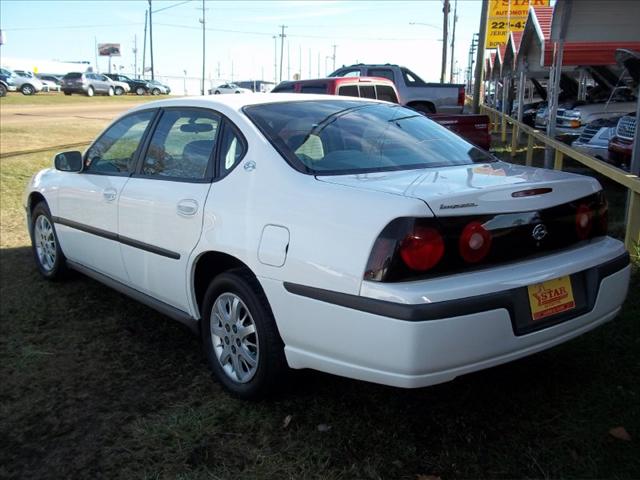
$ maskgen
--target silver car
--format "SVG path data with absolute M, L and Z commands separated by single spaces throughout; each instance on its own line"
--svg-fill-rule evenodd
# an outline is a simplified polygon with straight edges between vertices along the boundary
M 19 91 L 24 95 L 32 95 L 41 91 L 44 89 L 44 85 L 32 72 L 28 72 L 20 70 L 13 71 L 13 79 L 16 85 L 18 91 Z
M 74 93 L 81 93 L 91 97 L 97 94 L 102 94 L 112 96 L 115 94 L 116 87 L 112 80 L 102 74 L 87 72 L 70 72 L 64 76 L 63 80 L 62 89 L 65 95 L 70 95 Z

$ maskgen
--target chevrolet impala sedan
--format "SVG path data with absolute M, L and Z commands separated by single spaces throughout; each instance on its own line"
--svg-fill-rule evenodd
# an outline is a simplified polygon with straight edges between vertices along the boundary
M 620 241 L 607 236 L 607 204 L 600 185 L 594 178 L 503 163 L 415 111 L 393 104 L 368 99 L 287 94 L 237 95 L 166 100 L 137 106 L 113 122 L 85 152 L 63 152 L 54 157 L 55 168 L 42 170 L 30 180 L 23 200 L 37 268 L 46 279 L 57 280 L 73 268 L 192 327 L 200 335 L 206 357 L 217 381 L 242 398 L 261 397 L 278 385 L 289 369 L 307 368 L 398 387 L 423 387 L 526 356 L 574 338 L 616 317 L 626 296 L 630 274 L 629 257 Z

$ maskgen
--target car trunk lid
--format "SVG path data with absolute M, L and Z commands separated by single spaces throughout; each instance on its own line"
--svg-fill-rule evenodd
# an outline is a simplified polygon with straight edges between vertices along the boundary
M 593 194 L 601 189 L 599 183 L 594 179 L 569 173 L 543 169 L 523 167 L 502 162 L 434 168 L 348 175 L 318 176 L 317 179 L 324 182 L 420 199 L 427 204 L 435 216 L 443 217 L 520 212 L 547 208 L 554 205 L 558 205 Z

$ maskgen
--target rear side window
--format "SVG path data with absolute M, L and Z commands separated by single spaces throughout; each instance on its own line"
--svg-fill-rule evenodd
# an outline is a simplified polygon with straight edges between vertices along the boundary
M 202 180 L 207 178 L 209 170 L 209 161 L 213 151 L 220 122 L 220 117 L 214 113 L 209 111 L 192 109 L 171 109 L 164 112 L 156 128 L 144 159 L 142 169 L 142 175 L 188 180 Z
M 406 68 L 402 68 L 402 73 L 406 86 L 415 86 L 424 85 L 425 83 L 420 77 L 408 69 Z
M 359 90 L 360 88 L 360 96 L 363 98 L 367 98 L 374 99 L 376 98 L 375 87 L 372 85 L 360 85 Z
M 394 79 L 393 72 L 389 69 L 369 69 L 368 72 L 368 76 L 386 78 L 392 81 L 394 81 Z
M 376 87 L 378 99 L 381 100 L 388 101 L 394 103 L 399 103 L 397 96 L 394 90 L 391 86 L 385 85 L 377 85 Z
M 332 77 L 357 77 L 361 76 L 360 69 L 343 69 L 345 70 L 340 70 L 330 75 Z
M 322 83 L 324 84 L 308 85 L 302 85 L 301 88 L 301 93 L 314 94 L 325 94 L 327 91 L 327 87 L 326 83 Z
M 273 88 L 271 92 L 274 93 L 290 92 L 294 92 L 295 90 L 295 84 L 292 82 L 288 82 L 286 83 L 282 83 Z
M 85 172 L 90 173 L 119 174 L 130 174 L 135 170 L 136 151 L 145 132 L 156 111 L 152 110 L 127 116 L 113 125 L 90 147 L 85 157 Z
M 233 127 L 232 128 L 227 121 L 225 125 L 224 132 L 220 145 L 220 152 L 219 156 L 220 160 L 219 177 L 223 177 L 233 169 L 241 160 L 244 156 L 246 149 L 245 143 Z
M 345 96 L 359 97 L 359 94 L 357 85 L 345 85 L 340 87 L 338 91 L 338 95 Z

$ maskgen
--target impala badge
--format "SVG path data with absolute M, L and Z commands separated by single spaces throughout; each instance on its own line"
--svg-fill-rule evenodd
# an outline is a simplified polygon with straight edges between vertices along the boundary
M 540 241 L 546 237 L 548 233 L 546 226 L 543 224 L 538 224 L 533 228 L 532 233 L 532 235 L 533 239 L 539 242 Z

